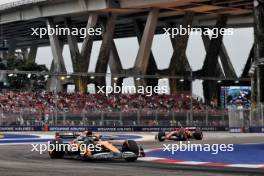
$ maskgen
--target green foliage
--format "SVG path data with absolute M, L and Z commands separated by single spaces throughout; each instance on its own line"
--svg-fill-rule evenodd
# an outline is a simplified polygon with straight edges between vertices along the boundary
M 8 88 L 13 89 L 32 91 L 35 90 L 41 90 L 46 88 L 47 81 L 44 76 L 45 75 L 37 74 L 14 74 L 13 76 L 9 75 L 7 79 L 8 83 Z M 35 63 L 29 63 L 21 59 L 15 59 L 9 58 L 11 59 L 8 59 L 6 64 L 0 64 L 0 69 L 5 70 L 14 70 L 23 71 L 42 72 L 47 72 L 48 70 L 45 65 L 39 65 Z

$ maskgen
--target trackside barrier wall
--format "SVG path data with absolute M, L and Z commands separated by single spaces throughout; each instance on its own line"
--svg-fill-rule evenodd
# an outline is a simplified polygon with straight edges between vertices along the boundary
M 49 126 L 47 131 L 56 132 L 54 131 L 63 132 L 74 131 L 79 132 L 84 131 L 89 129 L 94 131 L 97 132 L 152 132 L 165 131 L 169 131 L 174 129 L 178 127 L 165 126 L 145 127 L 146 126 L 129 127 L 131 126 L 123 127 L 103 126 L 74 126 L 76 127 L 70 126 Z M 5 132 L 34 131 L 45 131 L 45 130 L 44 126 L 25 126 L 21 127 L 15 126 L 0 126 L 0 130 L 1 132 Z M 199 127 L 204 131 L 226 131 L 229 129 L 226 127 L 221 127 L 201 126 L 203 127 Z
M 249 132 L 254 133 L 264 133 L 264 127 L 250 127 L 249 130 Z

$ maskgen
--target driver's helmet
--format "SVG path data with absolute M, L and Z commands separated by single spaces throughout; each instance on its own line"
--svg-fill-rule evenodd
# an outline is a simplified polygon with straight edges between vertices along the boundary
M 86 134 L 87 137 L 89 137 L 93 136 L 93 132 L 90 130 L 88 130 Z
M 55 134 L 55 138 L 60 138 L 60 135 L 57 131 Z

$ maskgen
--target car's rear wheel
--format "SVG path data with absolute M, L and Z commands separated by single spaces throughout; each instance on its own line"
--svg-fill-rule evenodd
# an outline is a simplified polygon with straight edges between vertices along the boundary
M 159 141 L 162 142 L 166 139 L 165 138 L 166 135 L 164 131 L 160 131 L 158 134 L 158 136 L 157 136 Z
M 137 144 L 134 140 L 127 140 L 129 141 L 125 141 L 122 147 L 122 152 L 133 152 L 136 156 L 134 157 L 130 157 L 124 159 L 128 162 L 133 162 L 137 160 L 138 158 L 139 152 L 139 148 Z
M 199 129 L 197 129 L 193 134 L 193 138 L 197 140 L 202 140 L 203 138 L 203 134 L 201 130 Z
M 51 147 L 53 147 L 53 150 L 49 151 L 49 154 L 50 158 L 55 159 L 63 158 L 63 157 L 65 153 L 65 151 L 60 150 L 64 148 L 62 147 L 63 143 L 62 140 L 54 140 L 50 142 Z

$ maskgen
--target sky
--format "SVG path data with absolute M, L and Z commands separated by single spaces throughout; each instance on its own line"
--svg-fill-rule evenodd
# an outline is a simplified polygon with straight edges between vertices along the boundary
M 234 30 L 234 35 L 224 37 L 224 43 L 227 49 L 227 50 L 237 74 L 237 76 L 241 74 L 244 67 L 249 54 L 251 48 L 253 44 L 253 28 L 241 28 Z M 156 35 L 154 39 L 152 47 L 153 54 L 157 63 L 159 69 L 163 69 L 168 67 L 173 51 L 173 49 L 169 37 L 165 37 L 164 35 Z M 134 64 L 139 46 L 136 38 L 127 38 L 125 39 L 119 39 L 115 40 L 120 57 L 122 62 L 123 68 L 130 68 L 134 66 Z M 186 53 L 191 66 L 193 70 L 197 70 L 201 68 L 203 64 L 205 57 L 205 51 L 201 37 L 202 36 L 196 35 L 192 35 L 189 40 L 188 47 Z M 36 62 L 40 64 L 44 64 L 50 67 L 52 59 L 51 48 L 49 47 L 43 47 L 38 50 Z M 89 70 L 89 72 L 95 71 L 95 66 L 99 52 L 101 42 L 94 42 Z M 63 54 L 67 71 L 72 72 L 72 67 L 69 50 L 68 46 L 64 46 Z M 201 96 L 203 95 L 202 86 L 201 81 L 194 81 L 194 94 Z M 132 78 L 128 78 L 123 82 L 128 85 L 133 84 Z M 18 0 L 0 0 L 0 4 L 17 1 Z M 166 84 L 167 82 L 165 80 L 161 80 L 161 84 Z

